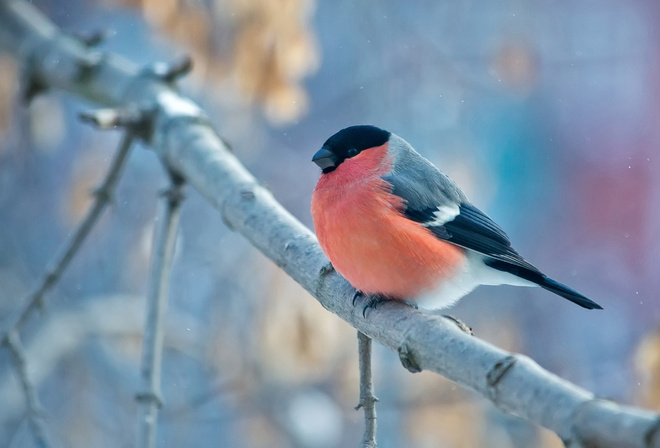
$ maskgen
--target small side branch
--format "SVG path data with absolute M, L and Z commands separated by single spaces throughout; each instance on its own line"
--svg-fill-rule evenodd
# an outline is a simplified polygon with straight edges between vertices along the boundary
M 10 353 L 13 361 L 25 395 L 29 422 L 36 443 L 39 448 L 48 448 L 51 446 L 48 440 L 42 416 L 42 409 L 34 386 L 29 378 L 24 352 L 20 339 L 17 332 L 13 331 L 5 338 L 4 342 Z
M 162 405 L 160 386 L 161 382 L 161 370 L 163 347 L 163 338 L 164 316 L 166 311 L 170 271 L 172 262 L 180 213 L 180 207 L 183 197 L 182 191 L 183 185 L 179 179 L 174 179 L 171 188 L 163 194 L 165 205 L 165 210 L 159 218 L 157 227 L 155 231 L 152 255 L 152 264 L 149 287 L 141 369 L 142 385 L 142 391 L 136 397 L 139 403 L 138 434 L 137 448 L 151 448 L 155 446 L 156 425 L 159 409 Z
M 360 400 L 356 410 L 363 408 L 365 417 L 365 430 L 361 445 L 362 448 L 377 448 L 376 435 L 377 419 L 375 403 L 379 401 L 374 392 L 374 388 L 372 379 L 371 358 L 371 348 L 372 342 L 370 338 L 358 330 L 359 371 L 360 369 Z
M 128 155 L 133 139 L 132 134 L 127 131 L 122 140 L 108 172 L 100 187 L 94 191 L 95 201 L 74 233 L 66 242 L 58 254 L 49 265 L 33 291 L 23 300 L 24 306 L 14 314 L 4 326 L 0 338 L 0 342 L 7 342 L 10 334 L 20 328 L 34 309 L 42 306 L 45 294 L 56 284 L 107 206 L 111 200 L 117 183 Z

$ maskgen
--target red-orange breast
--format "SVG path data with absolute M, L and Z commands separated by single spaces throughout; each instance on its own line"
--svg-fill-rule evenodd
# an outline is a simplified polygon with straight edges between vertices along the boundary
M 385 144 L 345 161 L 339 169 L 322 176 L 313 192 L 311 208 L 318 240 L 334 267 L 356 288 L 368 294 L 380 294 L 393 298 L 413 298 L 434 288 L 438 282 L 456 273 L 465 260 L 464 249 L 436 238 L 429 229 L 406 218 L 403 213 L 405 208 L 403 199 L 391 193 L 392 185 L 380 178 L 392 165 L 387 155 L 388 143 Z

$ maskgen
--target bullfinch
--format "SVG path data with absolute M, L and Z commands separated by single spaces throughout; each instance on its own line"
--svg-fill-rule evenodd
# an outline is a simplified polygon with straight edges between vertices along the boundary
M 318 241 L 335 269 L 350 282 L 359 294 L 368 294 L 371 298 L 364 310 L 386 300 L 407 300 L 437 309 L 449 306 L 479 285 L 496 285 L 539 286 L 587 309 L 603 309 L 598 304 L 572 289 L 548 277 L 520 256 L 513 248 L 505 232 L 484 213 L 472 205 L 457 185 L 399 136 L 374 126 L 363 125 L 345 128 L 330 137 L 311 159 L 323 170 L 312 197 L 311 210 Z

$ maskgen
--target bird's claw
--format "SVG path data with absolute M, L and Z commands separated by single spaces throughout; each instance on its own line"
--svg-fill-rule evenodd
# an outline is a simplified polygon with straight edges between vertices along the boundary
M 353 297 L 352 301 L 352 305 L 355 307 L 357 299 L 362 296 L 364 295 L 362 291 L 358 290 L 357 289 Z
M 383 296 L 378 295 L 374 296 L 371 296 L 368 301 L 366 305 L 364 307 L 362 312 L 363 318 L 366 318 L 366 314 L 368 309 L 376 309 L 379 304 L 393 300 Z
M 362 311 L 363 318 L 366 318 L 366 314 L 368 309 L 376 309 L 379 304 L 393 300 L 381 295 L 375 295 L 369 297 L 367 302 Z M 365 295 L 362 291 L 356 290 L 352 300 L 352 304 L 355 308 L 357 302 L 359 298 Z M 405 300 L 402 302 L 416 309 L 419 309 L 416 303 L 410 301 Z

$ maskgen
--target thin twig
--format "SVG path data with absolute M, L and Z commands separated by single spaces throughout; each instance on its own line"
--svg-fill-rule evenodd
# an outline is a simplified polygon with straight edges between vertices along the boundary
M 155 64 L 149 69 L 153 75 L 167 82 L 171 83 L 188 74 L 193 69 L 193 60 L 188 54 L 171 63 L 164 63 L 160 62 Z
M 83 121 L 88 122 L 101 129 L 108 129 L 118 127 L 128 127 L 135 131 L 142 127 L 148 126 L 148 114 L 136 107 L 130 107 L 128 108 L 107 108 L 81 112 L 78 117 Z
M 105 42 L 109 38 L 115 35 L 115 30 L 108 28 L 97 30 L 87 33 L 74 33 L 72 36 L 80 40 L 83 44 L 89 48 L 93 48 L 98 46 Z
M 13 331 L 4 339 L 4 344 L 10 352 L 24 392 L 27 406 L 28 418 L 29 424 L 35 439 L 36 444 L 40 448 L 48 448 L 51 446 L 48 440 L 42 416 L 42 409 L 34 386 L 29 378 L 24 352 L 18 333 Z
M 142 390 L 136 397 L 140 405 L 138 423 L 138 448 L 153 448 L 155 444 L 156 425 L 159 409 L 162 405 L 160 386 L 164 330 L 164 316 L 166 311 L 169 280 L 180 212 L 180 207 L 183 197 L 182 191 L 183 185 L 178 179 L 174 179 L 171 188 L 163 195 L 165 199 L 165 209 L 158 221 L 158 226 L 155 231 L 152 255 L 152 264 L 147 302 L 147 308 L 141 371 L 142 383 Z
M 358 345 L 359 359 L 360 381 L 360 400 L 356 410 L 363 408 L 365 417 L 365 430 L 361 445 L 362 448 L 377 448 L 376 435 L 377 420 L 375 403 L 379 401 L 374 392 L 374 388 L 372 379 L 371 358 L 371 339 L 358 330 Z
M 123 137 L 109 169 L 100 187 L 94 191 L 95 201 L 74 233 L 66 242 L 59 252 L 46 269 L 34 290 L 23 301 L 23 307 L 11 316 L 0 334 L 0 342 L 5 342 L 13 331 L 17 331 L 26 320 L 34 309 L 42 306 L 44 296 L 58 281 L 68 265 L 75 255 L 108 204 L 112 200 L 112 196 L 131 146 L 133 139 L 131 132 L 127 132 Z

